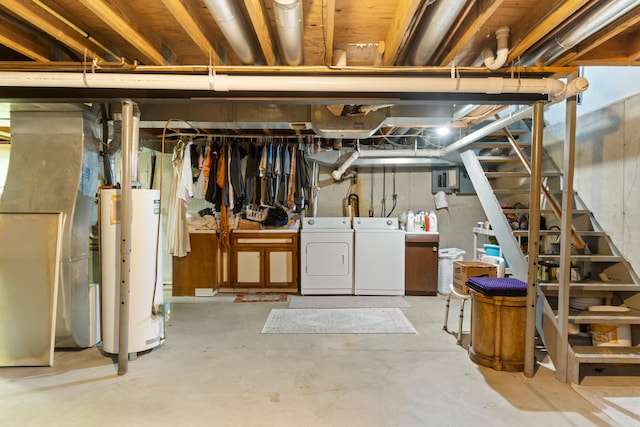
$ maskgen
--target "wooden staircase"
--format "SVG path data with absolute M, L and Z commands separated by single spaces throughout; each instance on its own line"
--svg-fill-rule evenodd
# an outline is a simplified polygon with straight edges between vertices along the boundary
M 560 284 L 554 272 L 560 264 L 559 244 L 561 220 L 552 208 L 552 202 L 542 197 L 541 202 L 540 252 L 538 258 L 536 325 L 537 332 L 542 339 L 553 362 L 557 367 L 561 357 L 566 357 L 566 379 L 576 384 L 580 382 L 580 365 L 585 364 L 640 364 L 640 346 L 593 346 L 588 325 L 609 325 L 613 328 L 621 324 L 630 324 L 633 332 L 640 333 L 640 279 L 576 192 L 574 195 L 572 217 L 574 232 L 585 247 L 580 250 L 573 246 L 571 256 L 571 279 L 568 285 L 569 309 L 559 310 L 559 298 Z M 491 139 L 476 142 L 460 153 L 463 162 L 514 276 L 528 282 L 528 229 L 526 225 L 529 213 L 530 174 L 508 139 L 495 135 Z M 543 153 L 542 178 L 548 194 L 561 207 L 563 174 L 547 155 Z M 588 305 L 612 305 L 629 307 L 628 313 L 587 311 Z M 517 144 L 526 158 L 530 159 L 531 134 L 525 132 L 518 137 Z M 558 312 L 568 313 L 568 340 L 560 340 L 560 325 L 565 319 L 558 319 Z M 566 350 L 558 348 L 559 342 L 569 342 Z

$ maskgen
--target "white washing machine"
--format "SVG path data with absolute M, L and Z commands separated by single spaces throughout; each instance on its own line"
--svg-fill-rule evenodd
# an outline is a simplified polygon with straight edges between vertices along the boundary
M 353 228 L 355 233 L 354 256 L 354 294 L 359 295 L 405 295 L 405 232 L 399 229 L 397 218 L 379 217 L 354 217 Z
M 310 217 L 302 219 L 302 227 L 300 232 L 301 294 L 306 295 L 331 294 L 353 294 L 353 237 L 354 233 L 351 227 L 351 220 L 347 217 Z

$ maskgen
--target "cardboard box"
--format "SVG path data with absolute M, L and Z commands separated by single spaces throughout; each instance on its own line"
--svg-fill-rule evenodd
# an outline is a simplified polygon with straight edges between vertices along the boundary
M 469 277 L 497 277 L 497 266 L 492 264 L 486 263 L 479 261 L 455 261 L 453 265 L 453 286 L 457 293 L 464 294 L 469 294 L 469 291 L 466 282 Z

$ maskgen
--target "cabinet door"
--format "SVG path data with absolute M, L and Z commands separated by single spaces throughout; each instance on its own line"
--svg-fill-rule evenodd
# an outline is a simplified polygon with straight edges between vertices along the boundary
M 191 233 L 190 239 L 191 250 L 186 257 L 173 257 L 172 268 L 172 296 L 194 296 L 197 288 L 210 289 L 216 289 L 218 273 L 217 264 L 217 235 L 214 233 Z
M 438 267 L 438 243 L 424 242 L 407 242 L 405 246 L 405 291 L 406 295 L 425 295 L 432 296 L 437 295 Z
M 237 250 L 236 255 L 236 281 L 235 285 L 238 287 L 253 287 L 262 286 L 262 265 L 263 251 L 259 250 Z
M 294 255 L 292 251 L 274 251 L 268 251 L 268 280 L 266 284 L 269 287 L 289 287 L 294 281 Z

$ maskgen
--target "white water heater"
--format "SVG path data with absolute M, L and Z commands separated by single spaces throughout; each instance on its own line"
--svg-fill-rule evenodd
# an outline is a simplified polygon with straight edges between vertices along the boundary
M 164 340 L 164 310 L 160 309 L 163 305 L 162 246 L 160 222 L 160 190 L 132 189 L 132 226 L 130 268 L 129 328 L 128 351 L 134 353 L 151 349 L 161 344 Z M 120 267 L 121 263 L 120 248 L 120 207 L 121 193 L 119 189 L 101 189 L 100 194 L 100 246 L 102 309 L 102 337 L 103 349 L 106 353 L 117 354 L 119 345 Z

